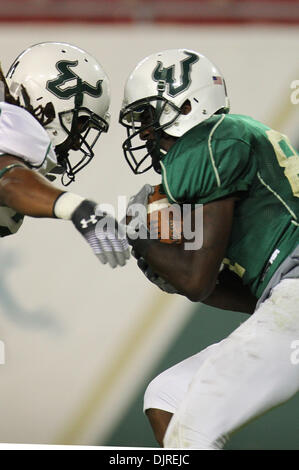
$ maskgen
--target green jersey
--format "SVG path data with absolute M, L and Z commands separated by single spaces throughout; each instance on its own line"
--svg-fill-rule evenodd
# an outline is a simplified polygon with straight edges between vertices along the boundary
M 170 201 L 180 203 L 203 204 L 238 193 L 240 197 L 235 207 L 232 230 L 224 262 L 242 278 L 244 284 L 248 285 L 255 296 L 260 297 L 270 279 L 278 267 L 299 243 L 299 157 L 286 136 L 247 116 L 224 114 L 215 115 L 191 129 L 179 139 L 161 161 L 163 187 Z

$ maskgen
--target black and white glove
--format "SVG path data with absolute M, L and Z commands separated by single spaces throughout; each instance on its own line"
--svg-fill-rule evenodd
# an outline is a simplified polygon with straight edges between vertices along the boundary
M 56 217 L 71 220 L 75 226 L 90 246 L 100 261 L 104 264 L 108 264 L 113 268 L 120 266 L 124 266 L 130 257 L 130 252 L 124 228 L 111 216 L 102 211 L 99 205 L 92 201 L 84 199 L 79 196 L 66 192 L 61 195 L 56 201 L 54 208 L 54 213 Z
M 137 261 L 138 266 L 144 274 L 149 281 L 154 284 L 160 289 L 165 292 L 171 294 L 179 294 L 179 292 L 170 284 L 152 270 L 152 269 L 145 260 L 144 258 L 140 257 L 139 257 Z

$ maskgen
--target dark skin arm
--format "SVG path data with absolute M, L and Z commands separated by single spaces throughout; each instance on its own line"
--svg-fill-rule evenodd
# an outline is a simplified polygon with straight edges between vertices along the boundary
M 142 240 L 138 239 L 132 242 L 135 251 L 141 255 L 149 263 L 153 270 L 175 287 L 181 293 L 193 301 L 203 301 L 211 295 L 215 288 L 220 267 L 226 251 L 230 235 L 235 201 L 235 196 L 205 204 L 203 208 L 203 243 L 201 248 L 197 250 L 184 250 L 184 243 L 180 245 L 172 245 L 164 244 L 154 240 Z
M 225 268 L 219 274 L 217 283 L 212 293 L 205 299 L 202 302 L 207 305 L 225 310 L 240 312 L 251 314 L 254 312 L 257 302 L 257 298 L 252 294 L 247 286 L 244 286 L 240 278 L 234 273 Z
M 8 155 L 4 155 L 0 157 L 0 170 L 9 165 L 16 163 L 23 166 L 13 168 L 4 174 L 0 180 L 0 205 L 9 207 L 21 214 L 33 217 L 53 217 L 53 206 L 58 196 L 63 192 L 53 186 L 42 176 L 36 172 L 29 169 L 21 159 Z
M 193 301 L 199 301 L 211 306 L 226 310 L 242 312 L 250 314 L 254 312 L 257 300 L 251 293 L 238 276 L 226 268 L 219 274 L 219 269 L 225 254 L 230 234 L 234 207 L 237 197 L 231 197 L 204 205 L 203 212 L 203 246 L 197 251 L 185 251 L 183 245 L 168 245 L 154 241 L 137 240 L 133 245 L 136 251 L 140 253 L 157 273 L 171 284 L 183 295 Z

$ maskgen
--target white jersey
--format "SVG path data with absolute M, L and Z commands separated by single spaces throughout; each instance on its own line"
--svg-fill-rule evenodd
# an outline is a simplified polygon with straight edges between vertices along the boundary
M 44 175 L 51 171 L 57 164 L 56 154 L 46 131 L 32 115 L 24 109 L 4 102 L 0 102 L 0 155 L 7 154 L 18 157 L 24 161 L 31 169 L 35 170 Z M 24 218 L 13 210 L 6 207 L 0 206 L 0 237 L 6 236 L 14 233 L 18 230 Z

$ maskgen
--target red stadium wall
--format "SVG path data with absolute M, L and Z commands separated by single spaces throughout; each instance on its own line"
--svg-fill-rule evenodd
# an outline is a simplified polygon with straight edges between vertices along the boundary
M 299 0 L 183 0 L 68 0 L 0 0 L 0 22 L 71 22 L 116 23 L 137 23 L 141 22 L 158 23 L 188 23 L 192 24 L 201 23 L 213 24 L 256 23 L 299 24 Z

